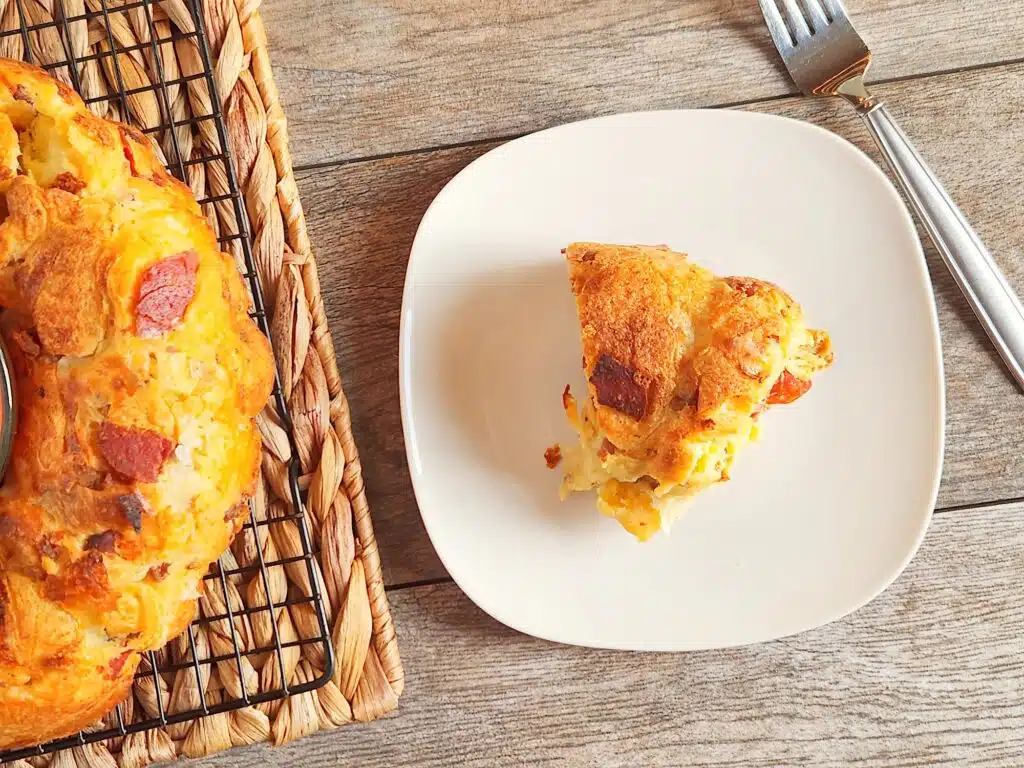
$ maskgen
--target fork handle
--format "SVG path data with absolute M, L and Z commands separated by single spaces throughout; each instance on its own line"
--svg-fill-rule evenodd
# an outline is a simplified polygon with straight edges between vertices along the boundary
M 956 282 L 1020 388 L 1024 392 L 1024 309 L 1019 298 L 966 218 L 898 125 L 882 102 L 860 112 L 877 144 Z

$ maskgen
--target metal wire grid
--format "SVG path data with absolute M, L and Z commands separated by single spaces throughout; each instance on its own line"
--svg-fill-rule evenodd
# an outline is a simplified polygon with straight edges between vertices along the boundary
M 52 752 L 187 721 L 277 699 L 315 689 L 326 683 L 333 675 L 334 657 L 322 594 L 312 561 L 316 553 L 307 525 L 298 477 L 299 473 L 292 423 L 277 375 L 272 395 L 293 447 L 288 475 L 292 507 L 296 512 L 257 520 L 250 502 L 250 516 L 240 536 L 252 535 L 258 544 L 258 528 L 290 520 L 296 523 L 301 543 L 301 554 L 268 560 L 257 544 L 258 563 L 225 568 L 216 563 L 204 579 L 219 583 L 226 613 L 196 618 L 185 633 L 189 652 L 185 660 L 161 662 L 155 652 L 147 653 L 135 679 L 152 678 L 159 715 L 126 723 L 120 705 L 115 712 L 116 726 L 91 729 L 74 736 L 29 748 L 0 752 L 0 763 L 44 755 Z M 86 103 L 115 102 L 127 123 L 128 97 L 149 92 L 157 95 L 162 113 L 160 124 L 141 130 L 146 134 L 162 134 L 170 137 L 167 167 L 178 179 L 188 184 L 187 167 L 220 163 L 228 181 L 229 193 L 200 198 L 200 205 L 231 200 L 237 224 L 236 231 L 221 231 L 218 240 L 222 247 L 240 254 L 245 267 L 243 275 L 250 287 L 254 310 L 250 315 L 270 339 L 268 319 L 250 245 L 248 220 L 230 154 L 229 142 L 218 95 L 199 0 L 186 0 L 196 31 L 183 32 L 175 28 L 169 37 L 157 38 L 153 12 L 164 0 L 98 0 L 82 13 L 65 16 L 62 0 L 54 1 L 55 19 L 33 23 L 25 11 L 25 3 L 37 0 L 9 0 L 17 6 L 18 28 L 0 31 L 0 41 L 12 35 L 21 35 L 25 60 L 49 71 L 64 70 L 77 91 L 81 92 L 80 65 L 109 58 L 117 91 L 105 96 L 85 98 Z M 233 628 L 236 619 L 259 613 L 271 613 L 273 644 L 249 650 L 240 648 L 236 632 L 229 631 L 233 647 L 230 653 L 201 655 L 195 639 L 195 628 L 226 621 Z M 200 695 L 200 707 L 171 713 L 157 677 L 192 667 Z M 304 683 L 289 686 L 283 653 L 286 648 L 322 645 L 324 669 L 320 678 Z M 211 112 L 174 120 L 168 88 L 203 79 L 210 94 Z M 167 79 L 160 46 L 191 38 L 198 44 L 204 71 Z M 275 618 L 278 610 L 307 603 L 315 608 L 318 630 L 315 636 L 285 642 L 281 639 Z M 311 593 L 275 603 L 271 597 L 270 570 L 305 561 Z M 234 660 L 239 673 L 243 696 L 208 702 L 202 668 Z M 222 151 L 193 158 L 183 157 L 175 128 L 194 125 L 213 120 Z M 241 657 L 262 656 L 270 653 L 279 668 L 282 685 L 272 690 L 248 691 Z M 155 66 L 156 83 L 143 87 L 126 90 L 118 55 L 149 49 Z M 268 599 L 266 605 L 232 610 L 227 583 L 232 577 L 252 576 L 258 570 Z M 112 17 L 137 9 L 143 10 L 150 30 L 150 41 L 126 47 L 116 42 L 111 25 Z M 107 49 L 76 58 L 71 43 L 71 24 L 100 22 L 106 32 Z M 66 57 L 61 61 L 37 61 L 33 37 L 48 30 L 58 33 Z

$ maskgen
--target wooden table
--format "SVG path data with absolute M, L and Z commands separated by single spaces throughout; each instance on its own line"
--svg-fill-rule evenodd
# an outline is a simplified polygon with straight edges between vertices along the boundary
M 873 153 L 869 138 L 847 106 L 795 98 L 752 0 L 267 0 L 263 7 L 331 322 L 354 419 L 409 682 L 398 713 L 378 723 L 320 735 L 276 750 L 238 751 L 206 761 L 208 765 L 357 766 L 638 765 L 1022 765 L 1024 754 L 1024 398 L 1015 391 L 934 251 L 927 252 L 938 299 L 947 374 L 948 445 L 938 509 L 922 550 L 892 588 L 862 610 L 830 626 L 777 642 L 736 650 L 678 655 L 638 655 L 561 647 L 514 633 L 484 616 L 447 577 L 421 526 L 406 466 L 398 406 L 397 354 L 400 300 L 408 251 L 419 218 L 442 185 L 472 159 L 510 137 L 570 120 L 624 110 L 673 107 L 731 107 L 788 115 L 823 125 Z M 846 0 L 876 55 L 873 79 L 1019 289 L 1024 292 L 1024 18 L 1018 3 L 993 0 Z

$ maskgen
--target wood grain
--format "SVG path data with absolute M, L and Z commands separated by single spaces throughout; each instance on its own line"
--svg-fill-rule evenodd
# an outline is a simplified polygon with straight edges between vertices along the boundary
M 889 590 L 856 613 L 823 628 L 770 643 L 737 649 L 686 654 L 633 654 L 558 646 L 515 633 L 482 614 L 453 584 L 428 586 L 389 592 L 411 677 L 398 714 L 368 726 L 317 736 L 280 749 L 236 750 L 196 765 L 227 768 L 255 764 L 312 768 L 415 765 L 421 768 L 493 768 L 497 766 L 761 766 L 1016 766 L 1024 749 L 1024 606 L 1024 505 L 937 515 L 917 557 Z
M 507 136 L 587 116 L 634 109 L 719 105 L 794 93 L 770 42 L 754 0 L 592 0 L 492 2 L 473 0 L 387 0 L 373 3 L 338 0 L 274 0 L 263 3 L 277 79 L 293 135 L 292 149 L 297 163 L 306 164 Z M 873 78 L 889 79 L 1024 58 L 1024 14 L 1009 12 L 1006 0 L 846 0 L 851 13 L 876 55 Z
M 321 268 L 323 290 L 352 408 L 376 530 L 382 543 L 386 578 L 393 584 L 438 577 L 445 573 L 427 540 L 416 509 L 406 466 L 398 402 L 397 353 L 400 304 L 408 251 L 420 217 L 443 183 L 492 144 L 411 155 L 300 173 L 299 182 Z M 1019 147 L 1024 146 L 1023 93 L 1024 64 L 983 71 L 942 76 L 884 86 L 879 90 L 903 120 L 906 129 L 935 167 L 1019 290 L 1024 290 L 1024 253 L 1020 250 L 1024 172 Z M 1024 457 L 1019 449 L 1024 398 L 1016 392 L 941 262 L 928 244 L 928 258 L 936 287 L 946 364 L 948 400 L 947 452 L 939 506 L 972 504 L 1024 496 Z M 760 104 L 757 109 L 804 119 L 827 127 L 873 153 L 873 147 L 858 118 L 842 104 L 793 99 Z

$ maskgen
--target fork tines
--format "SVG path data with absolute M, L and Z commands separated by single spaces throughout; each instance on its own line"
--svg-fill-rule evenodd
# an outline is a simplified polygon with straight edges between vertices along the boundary
M 845 17 L 846 13 L 840 0 L 783 0 L 758 0 L 776 46 L 791 47 L 812 36 L 821 32 L 838 18 Z

